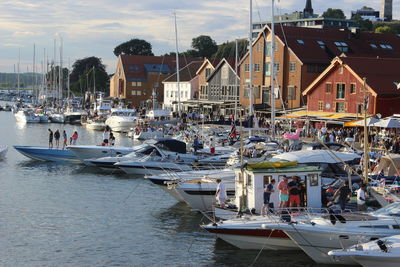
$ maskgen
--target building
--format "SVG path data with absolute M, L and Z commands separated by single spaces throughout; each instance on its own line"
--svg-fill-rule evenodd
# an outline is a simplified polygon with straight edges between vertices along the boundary
M 348 19 L 340 19 L 323 17 L 316 14 L 314 14 L 312 6 L 311 0 L 307 0 L 306 5 L 303 11 L 296 11 L 290 14 L 286 14 L 274 16 L 274 22 L 284 26 L 300 27 L 321 28 L 335 28 L 348 29 L 354 26 L 355 21 Z M 257 38 L 258 35 L 266 25 L 272 22 L 254 22 L 252 26 L 253 30 L 253 38 Z
M 400 58 L 400 37 L 392 34 L 379 34 L 330 28 L 322 29 L 291 27 L 275 25 L 275 60 L 274 64 L 276 72 L 275 81 L 275 87 L 279 93 L 275 101 L 276 109 L 292 109 L 304 106 L 307 100 L 301 93 L 330 65 L 332 59 L 343 54 L 349 57 L 369 57 Z M 252 47 L 253 51 L 253 104 L 263 107 L 270 105 L 271 67 L 271 38 L 270 29 L 268 25 L 253 43 Z M 249 95 L 248 91 L 250 71 L 249 62 L 249 53 L 247 53 L 240 62 L 240 82 L 241 86 L 240 97 L 241 104 L 245 107 L 249 107 Z
M 199 100 L 208 100 L 208 84 L 207 80 L 208 78 L 215 69 L 215 68 L 219 63 L 222 59 L 209 59 L 205 58 L 203 63 L 201 67 L 199 69 L 196 74 L 199 76 Z
M 381 13 L 380 11 L 381 20 L 387 21 L 391 21 L 392 20 L 393 0 L 381 0 Z
M 365 9 L 360 9 L 355 11 L 351 11 L 351 17 L 359 16 L 363 19 L 366 20 L 375 21 L 379 21 L 380 19 L 380 12 L 375 10 L 371 8 L 363 8 Z
M 164 102 L 163 104 L 165 109 L 170 109 L 176 112 L 178 111 L 178 106 L 179 100 L 181 103 L 193 100 L 198 99 L 199 85 L 199 78 L 196 73 L 203 63 L 203 61 L 192 61 L 187 65 L 179 71 L 179 91 L 178 89 L 177 72 L 167 78 L 162 82 L 164 86 Z M 180 97 L 178 96 L 180 91 Z
M 155 107 L 159 106 L 163 99 L 164 90 L 162 81 L 171 75 L 176 72 L 176 57 L 150 56 L 126 55 L 119 55 L 117 63 L 116 70 L 110 81 L 110 96 L 116 98 L 122 99 L 126 104 L 135 107 L 150 107 L 152 102 L 153 97 L 155 97 Z M 179 61 L 180 69 L 195 59 L 187 58 L 180 58 Z
M 329 67 L 315 79 L 303 93 L 308 99 L 307 110 L 331 113 L 344 113 L 353 114 L 354 117 L 360 117 L 363 113 L 365 99 L 368 99 L 368 105 L 367 114 L 371 115 L 380 113 L 384 117 L 389 116 L 395 113 L 400 113 L 400 91 L 397 86 L 400 81 L 400 58 L 380 58 L 336 57 L 332 61 Z M 365 79 L 365 93 L 364 90 L 364 77 Z

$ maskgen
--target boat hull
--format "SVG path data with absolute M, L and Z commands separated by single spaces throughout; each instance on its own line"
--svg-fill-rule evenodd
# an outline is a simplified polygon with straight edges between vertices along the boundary
M 68 149 L 78 158 L 82 161 L 86 160 L 87 159 L 92 159 L 104 157 L 112 157 L 120 155 L 125 155 L 130 153 L 134 151 L 133 150 L 132 148 L 121 147 L 105 146 L 70 146 L 66 149 Z
M 70 151 L 65 149 L 51 149 L 44 147 L 22 146 L 14 146 L 15 149 L 22 154 L 27 157 L 36 160 L 41 161 L 64 162 L 76 163 L 80 163 L 79 159 Z

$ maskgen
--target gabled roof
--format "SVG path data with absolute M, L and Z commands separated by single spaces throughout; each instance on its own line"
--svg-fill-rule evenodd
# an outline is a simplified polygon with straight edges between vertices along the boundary
M 239 76 L 235 70 L 235 64 L 234 59 L 225 59 L 225 58 L 220 61 L 220 62 L 215 68 L 214 70 L 209 76 L 206 80 L 207 82 L 221 69 L 223 65 L 227 64 L 232 71 L 233 72 L 239 77 Z
M 329 64 L 334 57 L 343 53 L 339 48 L 343 43 L 349 47 L 349 51 L 345 53 L 348 57 L 362 57 L 366 56 L 371 57 L 377 56 L 386 58 L 391 57 L 400 58 L 400 37 L 393 34 L 381 34 L 366 32 L 352 32 L 349 30 L 345 30 L 334 28 L 328 28 L 322 29 L 301 27 L 283 26 L 276 24 L 275 29 L 276 37 L 288 47 L 299 59 L 303 63 Z M 266 25 L 263 31 L 260 32 L 257 38 L 253 43 L 253 47 L 260 38 L 264 38 L 264 33 L 270 32 L 270 25 Z M 241 62 L 248 56 L 248 51 Z
M 203 63 L 203 61 L 195 61 L 191 62 L 179 71 L 180 81 L 181 82 L 188 82 L 190 81 L 197 76 L 197 71 L 201 66 Z M 177 82 L 177 73 L 175 73 L 170 76 L 166 78 L 163 82 Z
M 347 69 L 361 82 L 363 82 L 363 78 L 366 77 L 366 88 L 375 96 L 387 96 L 400 94 L 400 91 L 394 83 L 400 82 L 400 58 L 368 58 L 364 57 L 360 58 L 356 57 L 336 57 L 331 64 L 303 93 L 304 96 L 316 88 L 319 83 L 323 80 L 326 75 L 335 69 L 338 65 L 342 65 Z
M 158 56 L 150 56 L 128 55 L 120 55 L 120 60 L 121 58 L 124 73 L 127 80 L 133 80 L 144 81 L 147 77 L 147 73 L 151 72 L 155 72 L 170 75 L 176 71 L 176 57 Z M 199 59 L 189 58 L 184 58 L 179 58 L 179 63 L 181 68 L 185 66 L 189 63 L 193 61 Z
M 211 59 L 211 60 L 207 58 L 204 58 L 203 64 L 201 65 L 196 74 L 199 74 L 203 68 L 208 65 L 209 63 L 212 67 L 214 71 L 215 68 L 219 63 L 222 59 L 216 58 Z

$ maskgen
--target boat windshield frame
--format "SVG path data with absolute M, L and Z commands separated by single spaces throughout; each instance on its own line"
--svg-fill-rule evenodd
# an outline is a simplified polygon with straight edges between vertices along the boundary
M 392 216 L 400 217 L 400 202 L 394 202 L 375 211 L 370 214 L 374 215 Z

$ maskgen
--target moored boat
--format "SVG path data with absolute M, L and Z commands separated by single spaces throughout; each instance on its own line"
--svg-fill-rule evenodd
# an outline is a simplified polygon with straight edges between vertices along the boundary
M 80 162 L 78 158 L 70 151 L 66 149 L 60 149 L 54 148 L 50 149 L 46 147 L 28 146 L 14 146 L 15 149 L 22 154 L 32 159 L 40 161 L 46 161 L 63 162 L 78 163 Z

